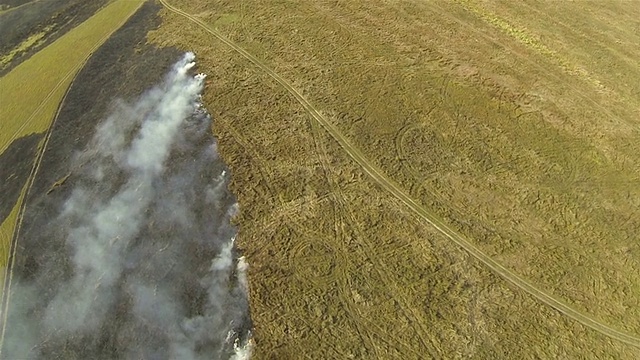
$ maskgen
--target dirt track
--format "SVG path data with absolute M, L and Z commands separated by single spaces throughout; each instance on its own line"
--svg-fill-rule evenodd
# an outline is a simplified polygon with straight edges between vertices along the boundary
M 349 155 L 353 159 L 379 184 L 401 201 L 413 211 L 448 238 L 463 248 L 493 271 L 508 281 L 535 297 L 540 301 L 550 306 L 577 321 L 612 338 L 640 348 L 640 338 L 615 329 L 600 321 L 573 308 L 560 299 L 536 287 L 526 280 L 520 277 L 494 260 L 456 232 L 433 214 L 410 197 L 396 184 L 391 180 L 375 165 L 364 156 L 361 151 L 354 147 L 344 135 L 325 118 L 296 90 L 285 80 L 258 59 L 228 39 L 201 20 L 171 5 L 165 0 L 159 1 L 170 10 L 183 16 L 196 23 L 224 43 L 232 48 L 268 74 L 281 85 L 288 90 L 313 118 L 324 127 Z

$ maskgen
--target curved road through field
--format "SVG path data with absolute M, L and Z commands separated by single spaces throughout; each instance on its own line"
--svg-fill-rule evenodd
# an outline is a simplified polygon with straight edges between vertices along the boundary
M 203 21 L 171 5 L 165 0 L 159 1 L 170 11 L 185 17 L 196 24 L 239 53 L 270 76 L 295 97 L 295 98 L 313 118 L 317 122 L 323 126 L 348 154 L 351 158 L 357 162 L 369 176 L 442 234 L 474 256 L 497 274 L 509 282 L 530 294 L 542 302 L 586 326 L 612 338 L 636 347 L 640 349 L 640 337 L 617 330 L 600 321 L 573 308 L 560 299 L 544 291 L 500 264 L 454 230 L 435 215 L 413 199 L 380 169 L 366 158 L 364 154 L 357 148 L 307 100 L 290 84 L 261 61 L 233 42 Z

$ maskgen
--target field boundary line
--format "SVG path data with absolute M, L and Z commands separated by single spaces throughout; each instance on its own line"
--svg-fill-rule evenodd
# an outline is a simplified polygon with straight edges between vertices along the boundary
M 164 0 L 159 0 L 161 4 L 170 11 L 182 16 L 195 23 L 225 44 L 233 49 L 266 73 L 291 93 L 294 97 L 313 118 L 324 127 L 350 157 L 359 164 L 366 173 L 385 190 L 389 192 L 442 234 L 472 255 L 497 274 L 515 286 L 525 291 L 540 301 L 584 325 L 602 334 L 640 349 L 640 337 L 615 329 L 573 308 L 561 300 L 538 288 L 526 280 L 505 267 L 485 253 L 446 224 L 433 213 L 420 205 L 384 174 L 382 170 L 368 160 L 360 150 L 356 147 L 305 98 L 291 85 L 261 61 L 203 21 L 175 7 Z
M 101 46 L 134 15 L 147 0 L 133 0 L 139 1 L 139 5 L 112 31 L 99 40 L 89 51 L 86 57 L 71 71 L 61 80 L 43 101 L 30 117 L 31 120 L 40 109 L 50 98 L 54 91 L 58 89 L 67 78 L 73 74 L 73 77 L 59 103 L 55 114 L 51 123 L 47 129 L 44 140 L 33 166 L 28 179 L 28 184 L 24 194 L 16 222 L 9 249 L 9 257 L 5 272 L 3 287 L 0 296 L 1 301 L 0 306 L 0 312 L 2 327 L 0 330 L 0 358 L 2 357 L 2 353 L 6 331 L 6 327 L 8 320 L 8 314 L 10 299 L 10 288 L 13 277 L 13 267 L 17 248 L 17 244 L 22 224 L 24 214 L 31 190 L 43 159 L 53 130 L 66 99 L 78 75 L 97 49 Z
M 24 122 L 21 127 L 17 129 L 9 140 L 4 144 L 0 145 L 0 149 L 6 146 L 8 148 L 13 141 L 17 138 L 20 132 L 27 126 L 28 126 L 36 115 L 41 112 L 42 109 L 53 95 L 62 85 L 66 81 L 73 75 L 79 71 L 79 68 L 83 67 L 87 60 L 91 55 L 97 48 L 95 46 L 89 50 L 89 56 L 79 63 L 79 65 L 73 68 L 58 82 L 41 102 L 38 106 L 30 115 Z M 104 42 L 104 39 L 109 37 L 112 33 L 111 33 L 99 40 L 98 43 Z M 31 2 L 18 6 L 18 7 L 30 4 Z M 140 1 L 138 0 L 132 0 L 135 1 Z M 102 9 L 101 7 L 98 11 Z M 44 50 L 45 48 L 40 50 Z

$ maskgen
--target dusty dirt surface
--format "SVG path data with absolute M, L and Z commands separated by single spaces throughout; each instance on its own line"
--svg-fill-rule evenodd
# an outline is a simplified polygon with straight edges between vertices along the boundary
M 348 1 L 276 2 L 188 1 L 170 0 L 161 29 L 151 35 L 155 42 L 196 51 L 211 82 L 204 99 L 213 115 L 222 153 L 233 172 L 233 187 L 241 206 L 239 241 L 250 263 L 251 307 L 259 358 L 638 358 L 640 342 L 640 252 L 637 235 L 639 227 L 638 115 L 640 72 L 634 59 L 639 57 L 637 4 L 629 2 L 564 3 L 528 1 L 521 3 L 458 1 L 417 2 Z

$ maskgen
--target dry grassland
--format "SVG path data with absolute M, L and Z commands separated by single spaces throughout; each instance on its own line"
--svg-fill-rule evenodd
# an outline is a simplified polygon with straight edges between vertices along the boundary
M 150 36 L 154 42 L 196 51 L 211 82 L 204 97 L 213 115 L 222 153 L 233 172 L 233 187 L 241 206 L 239 241 L 249 260 L 252 314 L 255 324 L 259 358 L 602 358 L 639 358 L 640 310 L 640 205 L 639 168 L 640 50 L 638 6 L 632 2 L 592 2 L 402 1 L 283 1 L 169 1 L 232 41 L 225 43 L 183 16 L 165 10 L 163 27 Z M 427 222 L 415 209 L 423 209 L 510 272 L 588 319 L 579 321 L 544 303 L 503 272 L 490 271 L 482 259 L 462 249 Z M 366 158 L 366 164 L 385 173 L 377 177 L 344 146 L 344 139 Z M 386 185 L 387 178 L 418 205 L 409 206 Z M 336 130 L 327 132 L 305 100 Z M 615 328 L 629 337 L 607 335 L 600 326 Z

